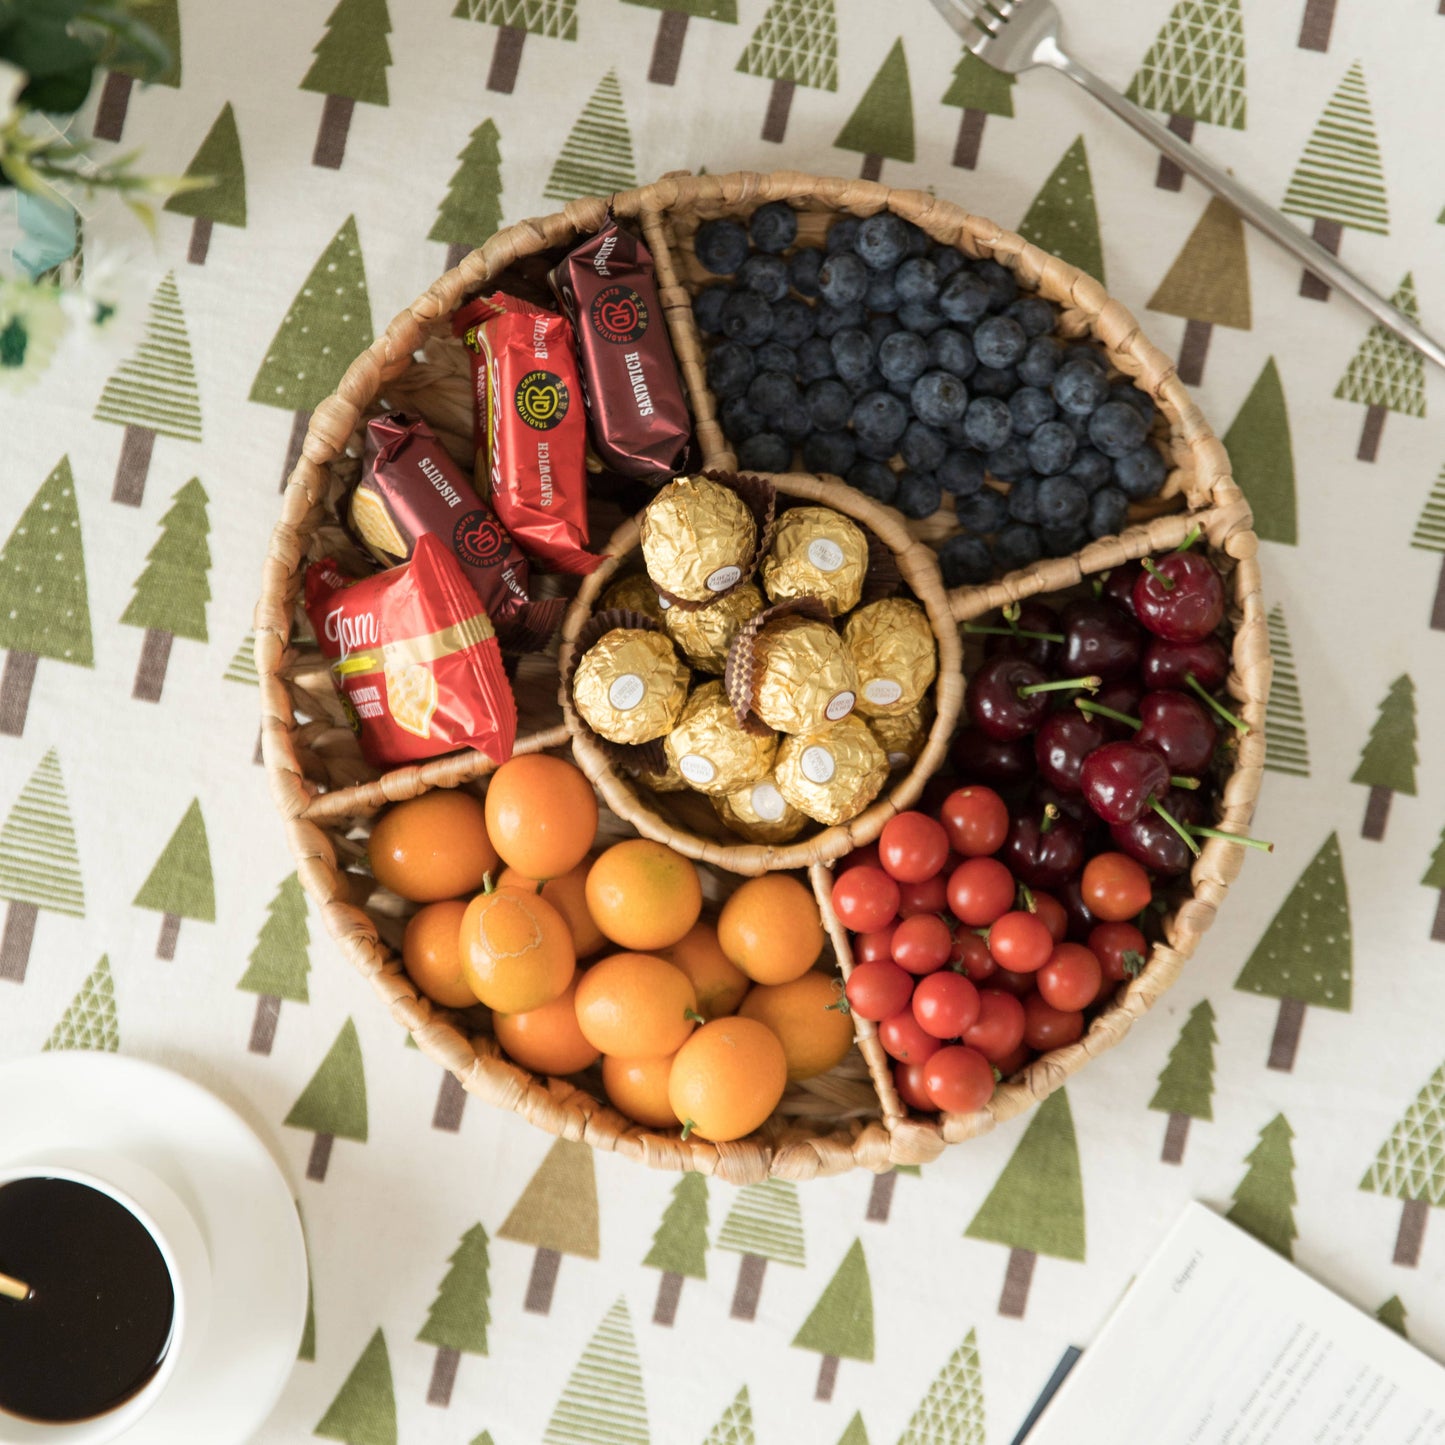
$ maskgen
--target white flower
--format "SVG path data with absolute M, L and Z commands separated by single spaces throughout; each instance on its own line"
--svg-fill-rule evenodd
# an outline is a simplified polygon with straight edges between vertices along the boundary
M 57 288 L 51 285 L 35 285 L 25 280 L 11 279 L 0 283 L 0 385 L 13 390 L 21 390 L 33 384 L 46 368 L 69 325 Z
M 30 78 L 27 73 L 4 60 L 0 60 L 0 126 L 5 125 L 17 112 L 20 93 L 28 83 Z

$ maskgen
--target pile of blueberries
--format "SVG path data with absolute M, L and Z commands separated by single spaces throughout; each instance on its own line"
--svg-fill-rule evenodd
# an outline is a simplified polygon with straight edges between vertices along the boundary
M 939 546 L 940 562 L 948 585 L 979 582 L 1047 556 L 1062 556 L 1123 526 L 1129 504 L 1156 494 L 1166 478 L 1166 463 L 1149 435 L 1157 411 L 1151 399 L 1123 378 L 1109 381 L 1105 356 L 1092 342 L 1069 342 L 1055 335 L 1059 309 L 1038 295 L 1022 294 L 1012 273 L 996 261 L 973 261 L 892 213 L 836 219 L 822 248 L 795 248 L 797 216 L 778 201 L 758 208 L 747 225 L 727 218 L 704 222 L 695 235 L 696 259 L 710 272 L 734 280 L 704 288 L 693 302 L 697 324 L 713 341 L 707 358 L 707 378 L 719 404 L 721 425 L 745 470 L 788 471 L 799 447 L 805 468 L 842 476 L 851 486 L 917 520 L 933 515 L 951 493 L 962 530 Z M 984 484 L 986 476 L 1009 487 L 1006 495 Z

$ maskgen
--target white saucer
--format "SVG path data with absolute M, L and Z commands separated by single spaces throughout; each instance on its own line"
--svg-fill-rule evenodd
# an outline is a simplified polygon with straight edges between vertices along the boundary
M 308 1275 L 304 1240 L 291 1190 L 269 1150 L 237 1112 L 191 1080 L 144 1061 L 98 1052 L 60 1051 L 0 1064 L 0 1164 L 52 1150 L 94 1149 L 125 1154 L 157 1174 L 190 1208 L 210 1252 L 213 1291 L 209 1325 L 197 1353 L 184 1359 L 156 1405 L 120 1439 L 128 1445 L 244 1445 L 270 1414 L 295 1364 L 306 1313 Z

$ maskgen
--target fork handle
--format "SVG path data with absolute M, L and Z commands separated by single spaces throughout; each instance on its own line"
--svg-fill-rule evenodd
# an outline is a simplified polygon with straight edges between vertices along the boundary
M 1436 364 L 1445 368 L 1445 348 L 1280 212 L 1271 207 L 1143 110 L 1049 39 L 1039 43 L 1033 60 L 1059 70 L 1156 146 L 1187 173 L 1230 203 L 1246 221 L 1305 263 L 1310 270 L 1347 295 Z

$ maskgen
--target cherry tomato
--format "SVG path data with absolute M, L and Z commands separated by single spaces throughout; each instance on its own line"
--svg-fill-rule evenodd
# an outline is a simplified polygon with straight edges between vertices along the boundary
M 949 967 L 954 968 L 977 985 L 991 978 L 997 971 L 997 964 L 988 950 L 986 942 L 977 933 L 961 927 L 954 936 L 949 959 Z
M 891 941 L 896 925 L 891 925 L 878 930 L 855 934 L 851 942 L 853 957 L 855 966 L 879 960 L 892 961 Z
M 1068 915 L 1062 904 L 1049 893 L 1033 892 L 1034 914 L 1044 923 L 1055 943 L 1062 942 L 1066 936 L 1068 924 Z
M 922 914 L 904 920 L 897 925 L 892 939 L 892 954 L 894 963 L 915 975 L 930 974 L 944 967 L 952 951 L 953 939 L 948 925 L 935 914 Z
M 943 825 L 919 811 L 907 811 L 894 816 L 884 826 L 878 840 L 879 861 L 882 867 L 890 876 L 903 883 L 920 883 L 930 878 L 942 868 L 948 854 L 949 840 Z
M 1088 934 L 1088 946 L 1100 961 L 1104 980 L 1118 984 L 1135 975 L 1143 968 L 1149 954 L 1149 946 L 1143 933 L 1131 923 L 1111 922 L 1098 924 Z
M 989 926 L 1012 907 L 1015 894 L 1014 877 L 1005 866 L 994 858 L 974 858 L 965 861 L 955 869 L 948 882 L 948 901 L 950 909 L 960 921 L 972 927 Z
M 988 942 L 990 952 L 1002 968 L 1019 973 L 1034 973 L 1047 962 L 1055 946 L 1047 925 L 1034 914 L 1021 910 L 1015 910 L 1004 914 L 990 928 Z
M 845 993 L 852 1012 L 863 1019 L 879 1022 L 907 1008 L 912 994 L 913 978 L 891 961 L 881 959 L 854 966 L 846 985 Z
M 901 1099 L 908 1107 L 921 1112 L 932 1112 L 935 1107 L 924 1086 L 924 1071 L 927 1063 L 911 1063 L 895 1062 L 893 1066 L 894 1083 Z
M 866 866 L 876 868 L 880 866 L 877 843 L 873 842 L 855 849 L 840 860 L 836 866 L 837 876 L 856 867 Z
M 1017 1048 L 1004 1058 L 995 1062 L 995 1066 L 1005 1081 L 1010 1078 L 1029 1064 L 1034 1057 L 1033 1051 L 1025 1044 L 1021 1043 Z
M 910 1010 L 906 1008 L 878 1024 L 878 1037 L 885 1051 L 893 1058 L 903 1063 L 924 1063 L 941 1047 L 940 1041 L 924 1031 Z
M 948 907 L 947 894 L 949 872 L 943 871 L 922 882 L 900 884 L 899 917 L 907 919 L 923 913 L 938 914 L 946 912 Z
M 980 1007 L 978 991 L 974 984 L 960 974 L 948 970 L 932 974 L 920 980 L 914 990 L 912 1001 L 913 1015 L 926 1032 L 937 1039 L 957 1039 L 978 1020 Z
M 1064 942 L 1057 945 L 1047 962 L 1037 975 L 1038 995 L 1054 1008 L 1063 1011 L 1077 1011 L 1088 1007 L 1098 997 L 1102 981 L 1102 970 L 1098 957 L 1083 945 Z
M 896 915 L 899 901 L 898 883 L 879 867 L 858 866 L 852 868 L 834 879 L 831 896 L 834 911 L 845 927 L 854 932 L 869 932 L 881 929 L 891 923 Z
M 995 1090 L 995 1079 L 992 1065 L 978 1050 L 962 1045 L 955 1045 L 941 1049 L 928 1060 L 924 1068 L 924 1089 L 936 1108 L 945 1113 L 970 1113 L 985 1107 Z
M 1037 973 L 1016 972 L 999 967 L 989 981 L 989 986 L 1000 990 L 1022 1000 L 1035 992 L 1037 987 Z
M 965 1044 L 976 1049 L 993 1063 L 1009 1057 L 1023 1042 L 1025 1026 L 1025 1010 L 1019 1000 L 997 989 L 988 988 L 980 990 L 980 1014 L 978 1020 L 962 1036 Z
M 1025 1018 L 1024 1041 L 1031 1048 L 1042 1053 L 1076 1042 L 1082 1035 L 1084 1028 L 1083 1012 L 1059 1010 L 1048 1003 L 1038 994 L 1033 994 L 1023 1004 Z
M 1081 895 L 1084 903 L 1098 919 L 1108 922 L 1124 921 L 1132 918 L 1148 905 L 1153 895 L 1148 875 L 1140 864 L 1121 853 L 1111 852 L 1097 855 L 1085 865 L 1081 880 Z
M 966 857 L 986 856 L 994 853 L 1001 847 L 1008 832 L 1010 820 L 1007 806 L 997 792 L 987 786 L 971 785 L 953 791 L 943 802 L 938 813 L 953 850 Z

